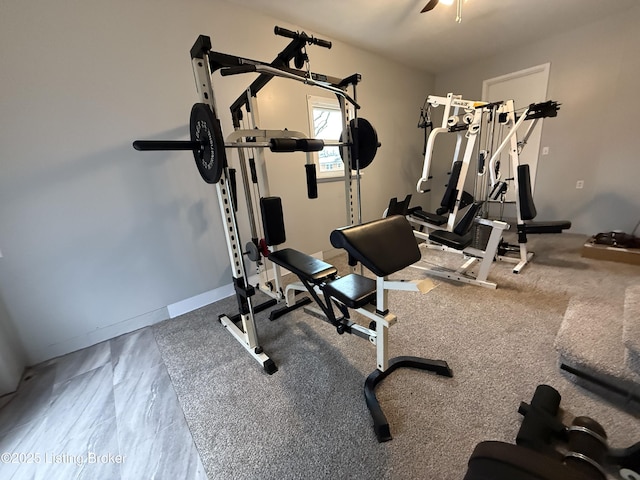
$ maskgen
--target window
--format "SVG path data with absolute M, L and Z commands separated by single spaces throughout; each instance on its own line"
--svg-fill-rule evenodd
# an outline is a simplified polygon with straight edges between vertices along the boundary
M 334 98 L 319 97 L 308 95 L 307 100 L 308 104 L 309 120 L 311 137 L 334 142 L 339 141 L 344 126 L 338 100 Z M 313 153 L 317 167 L 317 179 L 343 178 L 344 173 L 344 164 L 340 155 L 340 147 L 335 146 L 331 147 L 327 146 L 322 151 Z

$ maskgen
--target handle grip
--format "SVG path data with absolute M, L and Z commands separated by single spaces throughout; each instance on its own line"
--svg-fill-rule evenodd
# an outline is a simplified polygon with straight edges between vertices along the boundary
M 294 39 L 298 38 L 299 34 L 298 33 L 281 27 L 276 26 L 275 25 L 274 30 L 275 35 L 281 36 Z
M 307 193 L 309 199 L 313 199 L 318 198 L 317 179 L 315 164 L 314 163 L 310 164 L 305 164 L 306 175 L 307 185 Z
M 296 39 L 301 39 L 307 42 L 307 43 L 317 45 L 326 48 L 330 49 L 332 47 L 332 43 L 329 41 L 309 36 L 305 32 L 300 33 L 289 30 L 281 27 L 275 26 L 274 31 L 275 35 L 282 36 L 287 38 Z
M 332 45 L 331 41 L 329 41 L 313 37 L 311 37 L 311 41 L 310 43 L 329 49 L 331 49 Z

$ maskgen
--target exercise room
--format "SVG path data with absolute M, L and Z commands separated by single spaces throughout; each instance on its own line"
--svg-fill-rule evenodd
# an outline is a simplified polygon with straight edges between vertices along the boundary
M 640 5 L 637 0 L 396 0 L 392 2 L 312 0 L 149 0 L 100 2 L 5 0 L 0 5 L 0 479 L 223 479 L 640 480 L 640 164 L 633 112 L 639 107 Z

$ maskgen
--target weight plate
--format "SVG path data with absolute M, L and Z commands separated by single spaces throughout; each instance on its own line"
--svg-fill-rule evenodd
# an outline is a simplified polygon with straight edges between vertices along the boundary
M 258 247 L 253 241 L 248 241 L 245 247 L 245 248 L 247 256 L 250 260 L 254 262 L 258 262 L 260 260 L 261 256 L 261 255 L 260 251 Z
M 360 169 L 364 169 L 371 164 L 376 155 L 379 145 L 377 133 L 369 121 L 361 117 L 357 118 L 357 150 L 355 145 L 351 145 L 351 156 L 355 164 L 356 150 L 358 153 L 359 159 L 358 163 Z M 352 119 L 349 127 L 351 131 L 351 138 L 355 139 L 356 136 L 355 119 Z M 347 136 L 343 132 L 340 137 L 340 141 L 346 141 Z M 340 151 L 342 157 L 342 149 Z
M 213 113 L 209 105 L 202 103 L 197 103 L 192 106 L 190 121 L 190 128 L 191 140 L 200 143 L 201 147 L 193 150 L 194 158 L 198 169 L 202 177 L 207 183 L 214 184 L 219 181 L 224 167 L 226 163 L 226 156 L 223 137 L 219 121 Z

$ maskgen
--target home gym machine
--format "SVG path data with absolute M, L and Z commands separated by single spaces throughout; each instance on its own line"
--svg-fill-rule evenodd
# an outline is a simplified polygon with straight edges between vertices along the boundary
M 397 368 L 408 367 L 431 371 L 444 376 L 453 375 L 446 362 L 412 357 L 388 358 L 388 329 L 398 320 L 388 309 L 388 291 L 393 289 L 424 291 L 424 282 L 396 282 L 388 280 L 388 276 L 415 262 L 421 256 L 410 225 L 401 215 L 361 224 L 359 184 L 360 171 L 372 162 L 380 145 L 375 131 L 370 123 L 356 115 L 350 121 L 347 117 L 347 102 L 357 108 L 356 85 L 360 80 L 358 73 L 343 79 L 310 72 L 306 45 L 317 45 L 330 49 L 331 43 L 305 34 L 276 27 L 275 34 L 290 38 L 290 44 L 269 64 L 262 62 L 211 51 L 210 37 L 200 36 L 191 49 L 192 64 L 200 101 L 192 107 L 190 125 L 191 140 L 185 141 L 134 141 L 136 150 L 192 150 L 199 171 L 205 182 L 215 185 L 223 221 L 239 315 L 220 315 L 219 321 L 261 366 L 270 375 L 278 368 L 260 346 L 255 319 L 256 313 L 286 301 L 286 305 L 269 313 L 271 321 L 312 301 L 307 297 L 297 300 L 294 292 L 308 292 L 321 309 L 324 320 L 334 326 L 339 334 L 350 333 L 364 338 L 376 347 L 377 357 L 376 369 L 366 380 L 364 390 L 366 402 L 374 421 L 374 430 L 379 441 L 391 440 L 389 426 L 375 395 L 375 386 Z M 277 249 L 286 239 L 281 198 L 270 195 L 264 151 L 281 152 L 307 152 L 306 176 L 308 198 L 317 198 L 316 171 L 308 153 L 321 150 L 328 145 L 340 147 L 345 167 L 345 183 L 347 227 L 331 232 L 330 241 L 334 247 L 346 250 L 352 267 L 358 262 L 376 275 L 376 280 L 354 273 L 341 277 L 332 265 L 290 248 Z M 340 141 L 334 143 L 306 137 L 303 133 L 289 130 L 263 130 L 259 128 L 257 93 L 274 77 L 286 78 L 329 91 L 337 96 L 345 127 Z M 234 132 L 223 140 L 211 77 L 217 70 L 223 76 L 251 73 L 260 74 L 230 107 Z M 237 223 L 238 194 L 234 171 L 227 162 L 226 149 L 237 150 L 252 239 L 243 250 Z M 300 282 L 288 286 L 286 296 L 282 289 L 280 267 L 297 275 Z M 245 256 L 256 264 L 261 282 L 255 287 L 248 280 Z M 367 328 L 350 320 L 349 309 L 355 309 L 371 321 Z M 253 297 L 260 290 L 270 297 L 267 302 L 254 306 Z M 266 263 L 273 265 L 274 286 L 266 272 Z M 355 193 L 352 184 L 353 171 L 356 182 Z M 293 59 L 296 69 L 288 66 Z M 354 94 L 346 94 L 349 86 Z M 261 216 L 253 214 L 259 209 Z
M 525 146 L 539 119 L 549 117 L 556 117 L 560 104 L 554 101 L 549 101 L 529 105 L 517 119 L 513 100 L 509 100 L 502 103 L 498 109 L 497 121 L 509 130 L 489 160 L 490 184 L 489 201 L 495 201 L 499 199 L 503 203 L 508 187 L 508 182 L 512 181 L 515 189 L 516 221 L 518 240 L 518 246 L 513 246 L 506 242 L 501 242 L 498 249 L 498 259 L 515 263 L 513 273 L 519 273 L 533 257 L 533 252 L 527 251 L 527 234 L 559 233 L 571 227 L 571 221 L 532 221 L 537 215 L 532 193 L 530 169 L 528 164 L 520 164 L 519 156 Z M 500 155 L 508 145 L 512 177 L 501 179 L 500 174 Z M 529 122 L 523 138 L 518 142 L 517 132 L 525 123 Z M 508 257 L 509 253 L 518 253 L 518 258 Z
M 423 169 L 416 186 L 417 193 L 427 193 L 429 189 L 423 189 L 424 184 L 431 179 L 430 172 L 436 138 L 443 133 L 456 133 L 456 140 L 449 180 L 439 208 L 436 213 L 427 212 L 419 207 L 409 208 L 410 195 L 400 202 L 395 198 L 390 201 L 388 213 L 404 214 L 418 228 L 415 232 L 416 237 L 425 241 L 422 245 L 426 248 L 434 248 L 463 255 L 466 260 L 462 266 L 454 270 L 438 266 L 433 268 L 424 266 L 427 262 L 421 262 L 413 266 L 426 272 L 430 275 L 489 288 L 496 288 L 496 283 L 488 280 L 488 274 L 496 255 L 503 231 L 510 227 L 505 222 L 483 218 L 479 214 L 483 201 L 474 201 L 474 196 L 464 189 L 471 162 L 475 152 L 477 140 L 480 135 L 485 115 L 492 113 L 496 106 L 484 102 L 465 100 L 461 96 L 450 93 L 445 97 L 429 96 L 425 102 L 428 107 L 421 115 L 421 126 L 426 129 L 431 122 L 431 108 L 444 107 L 441 127 L 431 128 L 425 146 Z M 490 231 L 484 240 L 479 242 L 476 233 L 479 228 Z M 475 276 L 469 271 L 475 266 L 479 267 Z M 463 143 L 466 138 L 464 152 L 461 157 Z
M 575 417 L 569 426 L 563 424 L 558 417 L 561 398 L 560 393 L 550 385 L 538 385 L 530 404 L 522 402 L 518 410 L 524 418 L 516 437 L 516 445 L 498 441 L 483 441 L 476 446 L 468 462 L 468 470 L 463 480 L 605 480 L 609 475 L 616 475 L 625 480 L 640 480 L 640 442 L 629 447 L 616 449 L 609 447 L 605 430 L 597 421 L 585 416 Z

